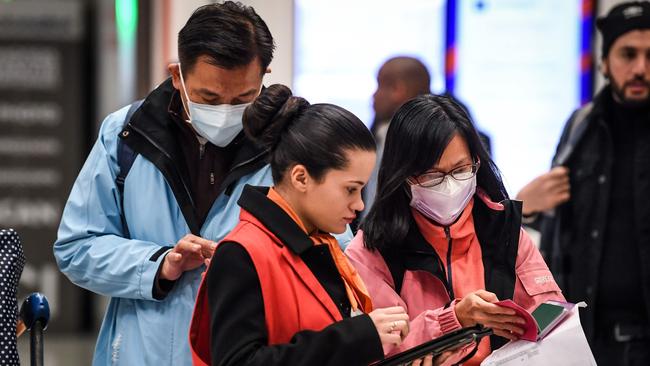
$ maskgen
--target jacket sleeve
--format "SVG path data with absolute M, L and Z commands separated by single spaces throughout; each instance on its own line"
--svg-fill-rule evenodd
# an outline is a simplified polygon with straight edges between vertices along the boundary
M 565 301 L 564 297 L 552 274 L 541 255 L 526 232 L 522 229 L 520 233 L 520 238 L 515 270 L 516 274 L 515 290 L 513 300 L 528 311 L 532 311 L 540 304 L 548 300 L 552 300 Z
M 206 277 L 211 326 L 211 336 L 210 341 L 212 364 L 216 366 L 237 365 L 258 365 L 262 366 L 283 365 L 366 365 L 383 357 L 379 337 L 372 321 L 368 315 L 362 315 L 336 322 L 319 331 L 302 331 L 295 334 L 289 343 L 269 345 L 266 325 L 263 299 L 258 274 L 249 255 L 243 247 L 236 243 L 227 242 L 220 245 L 214 254 Z
M 556 222 L 560 212 L 565 210 L 567 203 L 557 207 L 551 212 L 547 212 L 539 213 L 536 220 L 532 223 L 526 225 L 540 232 L 541 236 L 540 241 L 540 251 L 542 255 L 549 263 L 554 272 L 560 268 L 553 268 L 552 258 L 559 253 L 553 253 L 555 236 L 556 236 L 555 230 L 557 229 Z M 551 168 L 557 166 L 558 157 L 565 148 L 568 142 L 574 124 L 579 113 L 578 109 L 571 114 L 564 126 L 552 160 Z
M 105 296 L 153 300 L 154 279 L 164 256 L 165 249 L 161 244 L 124 238 L 117 188 L 115 182 L 117 167 L 116 155 L 118 135 L 122 127 L 128 106 L 108 116 L 102 124 L 98 138 L 75 182 L 65 207 L 54 246 L 54 256 L 61 271 L 76 285 Z
M 363 245 L 363 232 L 359 231 L 348 247 L 345 253 L 362 278 L 371 296 L 374 309 L 395 306 L 402 306 L 410 316 L 409 333 L 400 346 L 383 348 L 386 355 L 390 355 L 401 352 L 442 335 L 461 328 L 455 313 L 455 300 L 449 306 L 429 309 L 414 315 L 409 309 L 408 305 L 395 290 L 392 276 L 383 258 L 379 252 L 366 249 Z

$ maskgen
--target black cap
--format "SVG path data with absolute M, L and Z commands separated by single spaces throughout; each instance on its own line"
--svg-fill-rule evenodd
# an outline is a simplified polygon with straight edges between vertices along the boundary
M 611 47 L 615 40 L 622 35 L 632 30 L 645 29 L 650 29 L 650 2 L 646 1 L 634 1 L 620 4 L 612 8 L 606 16 L 598 18 L 596 24 L 603 37 L 602 52 L 602 58 L 606 58 Z

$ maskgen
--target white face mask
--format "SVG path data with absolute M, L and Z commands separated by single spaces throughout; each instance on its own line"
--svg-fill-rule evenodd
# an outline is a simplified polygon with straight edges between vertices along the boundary
M 189 118 L 189 121 L 198 134 L 217 146 L 224 147 L 228 145 L 243 129 L 242 118 L 245 108 L 252 103 L 247 103 L 235 105 L 226 104 L 216 105 L 209 105 L 192 102 L 189 98 L 185 85 L 181 69 L 179 63 L 179 71 L 184 94 L 186 98 L 188 106 L 186 112 Z
M 412 195 L 410 206 L 414 208 L 427 217 L 442 225 L 446 226 L 452 224 L 461 214 L 474 194 L 476 189 L 476 175 L 469 180 L 458 181 L 450 176 L 446 176 L 441 184 L 431 187 L 422 187 L 415 184 L 410 186 Z

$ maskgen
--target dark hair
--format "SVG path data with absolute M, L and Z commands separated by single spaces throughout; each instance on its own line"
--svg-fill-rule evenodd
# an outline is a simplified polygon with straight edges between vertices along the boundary
M 407 102 L 399 108 L 392 119 L 387 132 L 385 147 L 378 173 L 377 190 L 374 202 L 360 228 L 364 231 L 364 245 L 369 248 L 384 248 L 398 244 L 405 238 L 412 222 L 410 207 L 410 189 L 406 181 L 408 177 L 419 175 L 428 170 L 438 162 L 451 139 L 458 133 L 467 143 L 472 157 L 480 159 L 481 165 L 477 174 L 477 186 L 484 190 L 491 199 L 498 202 L 508 198 L 498 169 L 490 157 L 482 143 L 476 130 L 464 109 L 448 97 L 427 94 L 419 96 Z
M 345 168 L 348 162 L 345 155 L 346 150 L 376 151 L 376 145 L 370 132 L 354 114 L 338 106 L 330 104 L 317 104 L 311 105 L 304 98 L 292 96 L 291 90 L 283 85 L 275 84 L 263 90 L 261 94 L 245 111 L 243 117 L 243 125 L 246 135 L 260 146 L 268 150 L 273 179 L 276 184 L 281 182 L 287 169 L 296 164 L 303 164 L 311 176 L 318 180 L 322 179 L 328 170 Z
M 195 65 L 199 57 L 206 56 L 211 64 L 228 69 L 247 65 L 259 56 L 262 68 L 261 72 L 264 72 L 272 60 L 275 46 L 273 38 L 266 24 L 252 7 L 243 5 L 238 2 L 227 1 L 222 3 L 204 5 L 195 10 L 178 34 L 178 55 L 184 73 L 189 72 Z

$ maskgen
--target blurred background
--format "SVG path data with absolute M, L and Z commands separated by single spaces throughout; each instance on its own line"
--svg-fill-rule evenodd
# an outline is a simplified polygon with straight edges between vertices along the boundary
M 593 20 L 621 0 L 353 0 L 254 0 L 241 2 L 253 6 L 271 28 L 277 47 L 271 73 L 265 77 L 265 84 L 284 83 L 311 102 L 334 102 L 356 113 L 368 126 L 373 122 L 372 101 L 378 69 L 387 58 L 400 55 L 415 56 L 426 64 L 432 76 L 431 90 L 437 93 L 450 92 L 469 107 L 477 125 L 491 137 L 493 154 L 512 196 L 528 181 L 548 169 L 561 129 L 572 111 L 589 100 L 603 82 L 598 74 L 599 46 Z M 39 290 L 48 296 L 53 311 L 45 343 L 47 365 L 89 365 L 97 333 L 107 300 L 72 285 L 58 270 L 51 252 L 62 210 L 73 182 L 97 134 L 100 123 L 107 114 L 145 95 L 167 77 L 167 64 L 176 61 L 176 35 L 194 9 L 211 1 L 181 0 L 0 0 L 0 228 L 15 228 L 21 236 L 28 261 L 20 281 L 20 295 Z M 22 360 L 27 361 L 28 341 L 24 336 L 20 344 Z

